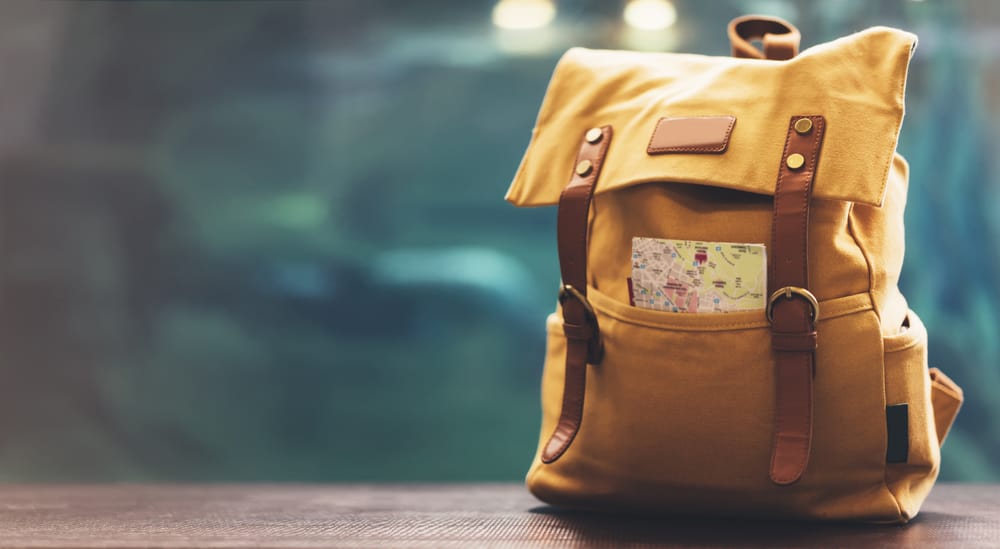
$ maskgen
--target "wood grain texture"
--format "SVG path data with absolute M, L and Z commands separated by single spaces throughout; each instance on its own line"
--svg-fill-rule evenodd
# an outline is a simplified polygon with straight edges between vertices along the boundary
M 184 485 L 0 486 L 0 547 L 194 547 L 199 548 L 262 547 L 476 547 L 573 546 L 618 547 L 623 545 L 693 547 L 728 545 L 743 547 L 997 547 L 1000 543 L 1000 485 L 939 485 L 916 520 L 904 527 L 812 523 L 620 516 L 561 511 L 539 503 L 519 485 Z

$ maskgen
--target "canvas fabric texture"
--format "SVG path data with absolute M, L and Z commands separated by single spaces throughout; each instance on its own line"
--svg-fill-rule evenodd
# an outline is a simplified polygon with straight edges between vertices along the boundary
M 589 129 L 610 126 L 614 130 L 590 204 L 586 296 L 597 317 L 604 352 L 599 364 L 588 363 L 582 421 L 569 447 L 556 460 L 546 463 L 540 457 L 559 420 L 563 398 L 567 343 L 560 306 L 547 320 L 548 339 L 542 382 L 542 419 L 539 451 L 526 477 L 529 490 L 545 502 L 574 508 L 903 523 L 915 516 L 938 476 L 941 446 L 962 401 L 961 390 L 940 371 L 927 366 L 927 331 L 897 287 L 904 254 L 904 214 L 909 166 L 895 150 L 903 116 L 906 75 L 917 37 L 901 30 L 877 27 L 810 48 L 786 60 L 572 49 L 558 63 L 544 98 L 530 144 L 505 199 L 518 206 L 555 206 L 574 171 L 581 140 Z M 805 473 L 790 485 L 775 484 L 768 476 L 775 425 L 775 352 L 765 311 L 684 314 L 642 309 L 629 305 L 630 248 L 633 236 L 719 242 L 771 243 L 775 187 L 790 119 L 797 115 L 823 115 L 825 132 L 814 176 L 808 226 L 808 288 L 820 303 L 812 389 L 812 442 Z M 725 152 L 652 154 L 646 150 L 661 117 L 736 117 Z M 904 463 L 887 463 L 887 405 L 908 405 L 908 454 Z

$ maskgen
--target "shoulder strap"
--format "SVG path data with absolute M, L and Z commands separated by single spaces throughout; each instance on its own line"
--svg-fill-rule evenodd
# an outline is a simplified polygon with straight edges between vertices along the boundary
M 587 300 L 587 243 L 590 202 L 612 135 L 611 125 L 588 130 L 583 138 L 570 181 L 561 194 L 558 210 L 557 237 L 562 283 L 559 298 L 562 308 L 567 346 L 566 355 L 564 389 L 561 413 L 555 430 L 543 450 L 541 458 L 543 462 L 550 463 L 556 460 L 568 449 L 581 425 L 586 382 L 587 363 L 600 363 L 602 350 L 597 319 Z

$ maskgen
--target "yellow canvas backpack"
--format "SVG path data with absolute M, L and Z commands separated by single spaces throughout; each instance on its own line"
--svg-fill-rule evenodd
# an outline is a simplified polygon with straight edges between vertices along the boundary
M 846 519 L 898 523 L 915 516 L 938 475 L 941 445 L 962 402 L 962 390 L 937 369 L 927 367 L 927 331 L 897 288 L 904 250 L 903 218 L 909 166 L 895 150 L 903 115 L 906 75 L 916 36 L 879 26 L 798 53 L 799 31 L 780 19 L 748 15 L 729 24 L 733 57 L 572 49 L 557 63 L 528 148 L 506 198 L 517 206 L 558 205 L 558 252 L 562 278 L 557 309 L 547 320 L 548 340 L 542 384 L 542 425 L 539 449 L 526 479 L 531 492 L 548 503 L 579 508 L 798 518 Z M 637 307 L 630 279 L 639 266 L 632 249 L 636 237 L 670 242 L 763 244 L 767 282 L 758 309 L 729 312 L 683 312 Z M 704 262 L 702 256 L 688 273 L 696 279 Z

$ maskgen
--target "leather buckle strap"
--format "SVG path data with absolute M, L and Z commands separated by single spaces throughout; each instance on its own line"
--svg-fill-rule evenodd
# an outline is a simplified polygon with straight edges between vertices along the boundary
M 813 411 L 812 388 L 817 342 L 816 323 L 819 313 L 819 302 L 808 289 L 808 223 L 811 192 L 825 128 L 823 116 L 793 116 L 789 125 L 774 196 L 774 216 L 768 280 L 771 292 L 766 312 L 771 325 L 775 367 L 775 422 L 769 478 L 776 484 L 787 485 L 799 481 L 807 466 L 811 450 Z
M 587 244 L 590 204 L 598 177 L 612 137 L 612 126 L 589 129 L 583 137 L 570 181 L 561 194 L 557 217 L 557 238 L 562 282 L 559 299 L 562 308 L 566 338 L 566 356 L 562 405 L 559 419 L 555 429 L 542 451 L 541 460 L 546 463 L 554 462 L 569 448 L 581 425 L 588 363 L 597 365 L 601 360 L 603 352 L 597 318 L 587 298 Z

